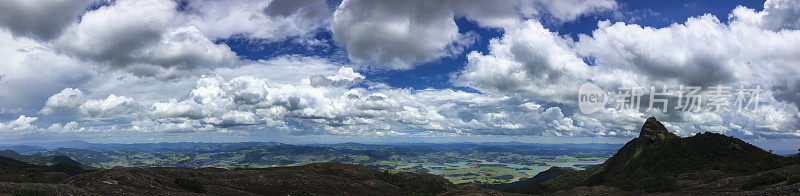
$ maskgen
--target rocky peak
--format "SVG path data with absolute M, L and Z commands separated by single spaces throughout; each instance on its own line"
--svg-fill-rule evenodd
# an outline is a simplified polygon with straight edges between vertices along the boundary
M 639 148 L 653 143 L 661 142 L 668 139 L 673 138 L 678 138 L 678 136 L 670 132 L 665 128 L 663 124 L 658 121 L 655 117 L 651 116 L 646 121 L 642 127 L 640 132 L 639 139 L 638 144 L 639 142 Z

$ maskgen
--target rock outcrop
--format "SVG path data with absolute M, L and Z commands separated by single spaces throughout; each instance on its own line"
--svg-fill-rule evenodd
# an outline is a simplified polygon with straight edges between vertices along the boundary
M 675 191 L 689 187 L 693 184 L 704 183 L 730 176 L 750 175 L 755 173 L 784 167 L 800 163 L 798 159 L 779 156 L 766 151 L 739 139 L 716 133 L 699 133 L 690 137 L 682 138 L 670 132 L 654 117 L 649 117 L 643 125 L 638 137 L 631 140 L 603 164 L 598 166 L 581 184 L 592 186 L 603 185 L 630 191 L 643 191 L 652 192 Z M 686 178 L 686 176 L 703 176 L 695 178 Z

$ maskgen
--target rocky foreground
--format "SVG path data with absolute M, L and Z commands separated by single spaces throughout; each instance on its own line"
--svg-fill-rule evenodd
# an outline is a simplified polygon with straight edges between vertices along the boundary
M 198 169 L 167 167 L 110 169 L 73 176 L 59 183 L 26 183 L 0 182 L 0 193 L 15 194 L 30 192 L 47 195 L 436 195 L 447 196 L 470 195 L 527 195 L 525 194 L 504 192 L 473 187 L 456 186 L 441 177 L 429 174 L 405 173 L 391 174 L 360 166 L 340 163 L 316 163 L 302 166 L 235 170 L 212 168 L 202 168 Z M 699 173 L 688 173 L 680 174 L 677 180 L 681 189 L 669 192 L 652 192 L 630 191 L 605 185 L 593 186 L 582 186 L 543 195 L 795 195 L 800 194 L 800 183 L 780 182 L 745 190 L 741 188 L 751 179 L 767 173 L 800 173 L 800 164 L 767 171 L 751 175 L 729 176 L 722 172 L 713 170 Z M 201 189 L 188 188 L 177 183 L 175 179 L 188 179 L 200 182 Z
M 403 173 L 391 174 L 361 166 L 338 163 L 315 163 L 302 166 L 231 170 L 215 168 L 202 168 L 198 169 L 169 167 L 109 169 L 73 176 L 59 183 L 24 183 L 0 182 L 0 193 L 16 194 L 25 192 L 44 193 L 48 195 L 196 195 L 200 194 L 215 195 L 410 195 L 432 195 L 458 189 L 453 184 L 441 177 L 429 174 Z M 178 179 L 190 182 L 181 184 Z

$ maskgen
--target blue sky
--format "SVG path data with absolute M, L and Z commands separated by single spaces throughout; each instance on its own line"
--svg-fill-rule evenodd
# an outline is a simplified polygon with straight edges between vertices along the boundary
M 589 34 L 597 28 L 597 22 L 601 20 L 628 22 L 633 22 L 640 25 L 661 28 L 677 23 L 683 23 L 687 18 L 700 16 L 708 13 L 717 16 L 721 21 L 725 22 L 730 11 L 739 6 L 744 6 L 759 11 L 763 9 L 764 1 L 727 1 L 723 0 L 715 1 L 690 1 L 618 1 L 620 8 L 617 12 L 623 16 L 614 16 L 618 13 L 608 12 L 582 16 L 573 21 L 552 23 L 547 25 L 548 28 L 559 33 L 577 39 L 578 34 Z M 460 70 L 466 63 L 465 55 L 456 55 L 429 62 L 422 63 L 412 70 L 385 70 L 365 72 L 366 76 L 375 80 L 386 83 L 394 87 L 403 88 L 423 89 L 432 88 L 438 89 L 455 88 L 462 90 L 469 90 L 469 88 L 460 88 L 452 85 L 449 81 L 449 74 Z M 271 42 L 267 40 L 254 40 L 245 36 L 238 36 L 233 38 L 217 40 L 217 42 L 227 44 L 235 52 L 243 58 L 254 60 L 289 54 L 322 56 L 328 58 L 336 58 L 345 50 L 336 45 L 331 32 L 320 30 L 312 35 L 314 39 L 324 40 L 328 45 L 316 47 L 310 47 L 293 43 L 293 38 L 278 42 Z M 457 17 L 454 22 L 458 25 L 459 33 L 474 32 L 478 37 L 476 42 L 465 48 L 465 53 L 469 51 L 476 51 L 487 53 L 489 40 L 498 38 L 503 35 L 503 29 L 481 27 L 475 22 L 463 17 Z M 329 1 L 331 7 L 336 7 L 339 2 Z M 633 17 L 638 17 L 634 21 Z
M 13 143 L 78 139 L 94 142 L 271 141 L 294 143 L 366 142 L 402 141 L 406 142 L 505 141 L 557 143 L 624 142 L 638 135 L 638 128 L 648 116 L 655 116 L 681 137 L 707 131 L 735 136 L 769 149 L 795 151 L 800 137 L 800 80 L 796 77 L 800 52 L 800 5 L 793 1 L 702 1 L 528 0 L 495 2 L 473 1 L 328 1 L 324 0 L 276 1 L 237 0 L 231 1 L 182 0 L 112 1 L 70 0 L 43 4 L 12 0 L 1 6 L 0 29 L 0 58 L 7 59 L 0 70 L 0 128 L 5 133 L 0 142 Z M 615 102 L 607 102 L 599 113 L 581 114 L 577 101 L 578 88 L 589 81 L 615 99 L 624 96 L 617 91 L 622 86 L 660 86 L 676 89 L 682 86 L 760 86 L 759 108 L 746 111 L 700 112 L 669 111 L 665 113 L 615 108 Z M 675 96 L 668 106 L 675 107 Z

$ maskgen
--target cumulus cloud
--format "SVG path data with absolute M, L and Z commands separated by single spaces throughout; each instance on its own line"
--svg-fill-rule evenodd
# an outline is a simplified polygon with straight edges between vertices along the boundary
M 39 112 L 46 115 L 47 115 L 52 113 L 57 110 L 64 111 L 69 109 L 73 109 L 81 105 L 85 100 L 84 94 L 81 90 L 77 89 L 69 88 L 65 88 L 60 92 L 48 98 L 44 108 Z
M 20 115 L 17 119 L 6 122 L 0 122 L 0 131 L 6 132 L 8 134 L 19 134 L 27 132 L 34 131 L 38 127 L 30 123 L 37 121 L 38 117 L 27 117 L 24 115 Z
M 764 5 L 762 12 L 756 12 L 755 10 L 740 6 L 735 9 L 731 15 L 734 18 L 739 22 L 748 23 L 760 26 L 765 29 L 774 30 L 780 30 L 784 29 L 795 30 L 800 29 L 800 4 L 790 0 L 767 0 Z
M 600 20 L 595 31 L 575 39 L 546 28 L 575 20 L 583 16 L 616 9 L 618 4 L 610 0 L 452 1 L 373 1 L 347 0 L 335 9 L 325 0 L 280 1 L 211 1 L 119 0 L 85 12 L 86 2 L 57 7 L 61 2 L 54 2 L 43 7 L 31 7 L 29 2 L 11 2 L 0 7 L 0 35 L 0 72 L 0 113 L 50 113 L 76 111 L 80 119 L 61 119 L 44 130 L 33 125 L 37 118 L 23 116 L 0 124 L 0 130 L 46 131 L 63 134 L 97 132 L 101 130 L 142 132 L 243 131 L 257 130 L 280 131 L 290 135 L 323 134 L 357 136 L 434 136 L 513 135 L 559 137 L 633 137 L 646 116 L 657 115 L 669 129 L 684 137 L 705 130 L 752 138 L 790 138 L 799 136 L 800 71 L 800 29 L 796 2 L 768 0 L 763 11 L 741 7 L 734 9 L 725 23 L 711 15 L 692 17 L 683 22 L 660 28 Z M 611 108 L 587 115 L 578 113 L 574 107 L 578 86 L 590 81 L 611 92 L 620 86 L 739 85 L 761 85 L 765 92 L 759 110 L 740 113 L 661 113 L 628 111 Z M 450 81 L 457 86 L 475 89 L 481 92 L 440 89 L 415 90 L 398 88 L 368 80 L 362 65 L 386 67 L 390 69 L 412 69 L 415 65 L 459 54 L 480 37 L 474 33 L 460 31 L 454 21 L 461 16 L 485 28 L 502 28 L 503 36 L 489 41 L 488 52 L 467 51 L 465 67 L 451 75 Z M 310 39 L 316 32 L 332 30 L 334 41 L 345 48 L 349 59 L 289 55 L 260 60 L 240 60 L 221 40 L 238 36 L 271 42 L 295 38 Z M 47 118 L 70 118 L 66 115 L 48 115 Z
M 213 130 L 246 128 L 251 126 L 286 131 L 290 134 L 304 135 L 310 134 L 359 135 L 440 135 L 552 135 L 593 136 L 594 133 L 579 126 L 576 121 L 566 115 L 557 107 L 541 110 L 534 106 L 528 106 L 534 109 L 519 107 L 520 102 L 506 96 L 472 93 L 450 90 L 416 90 L 392 88 L 378 83 L 367 83 L 367 88 L 344 86 L 313 86 L 309 83 L 276 83 L 266 78 L 258 78 L 250 76 L 241 76 L 228 80 L 218 77 L 207 77 L 200 79 L 185 101 L 173 100 L 155 102 L 147 112 L 155 122 L 194 122 L 211 125 Z M 331 73 L 325 78 L 333 78 L 351 74 L 348 68 L 340 68 L 338 73 Z M 147 125 L 158 126 L 165 123 L 151 123 Z M 614 130 L 606 133 L 615 134 L 621 131 Z M 138 129 L 146 129 L 144 124 L 140 124 Z
M 483 92 L 517 95 L 543 103 L 574 104 L 578 85 L 590 81 L 613 93 L 619 86 L 633 86 L 666 85 L 676 88 L 681 85 L 708 87 L 718 85 L 754 87 L 758 85 L 771 89 L 762 98 L 761 105 L 768 105 L 765 111 L 755 111 L 761 115 L 781 117 L 755 118 L 751 113 L 717 113 L 703 112 L 695 114 L 672 113 L 667 114 L 621 111 L 610 109 L 594 115 L 568 114 L 549 109 L 543 113 L 546 120 L 563 119 L 550 125 L 562 136 L 573 130 L 605 130 L 595 135 L 626 135 L 624 130 L 636 130 L 626 124 L 635 124 L 650 115 L 666 116 L 672 127 L 684 134 L 694 133 L 705 130 L 714 130 L 738 135 L 743 134 L 763 133 L 758 137 L 786 136 L 799 128 L 796 124 L 797 115 L 791 116 L 799 105 L 794 100 L 798 100 L 796 70 L 800 39 L 800 31 L 793 29 L 791 19 L 794 15 L 795 6 L 779 1 L 768 1 L 762 13 L 740 7 L 733 11 L 727 24 L 708 14 L 702 16 L 690 18 L 684 23 L 661 28 L 643 27 L 635 24 L 615 23 L 600 21 L 597 29 L 589 35 L 580 35 L 578 40 L 560 36 L 543 27 L 539 22 L 531 20 L 515 28 L 507 28 L 502 38 L 490 41 L 489 54 L 470 52 L 466 67 L 451 80 L 457 85 L 472 87 Z M 748 122 L 730 126 L 731 122 Z M 584 59 L 591 59 L 591 66 Z M 787 101 L 796 105 L 785 105 Z M 784 24 L 776 26 L 771 23 Z
M 80 106 L 79 110 L 82 114 L 93 117 L 109 118 L 110 117 L 119 117 L 127 114 L 131 114 L 136 112 L 140 110 L 140 106 L 137 102 L 130 98 L 122 96 L 117 96 L 111 93 L 107 98 L 103 99 L 92 99 L 87 101 Z
M 613 0 L 542 0 L 538 1 L 544 8 L 548 13 L 551 16 L 555 18 L 560 21 L 570 21 L 574 20 L 583 15 L 591 13 L 612 10 L 617 7 L 617 3 Z
M 382 65 L 397 69 L 411 69 L 414 63 L 430 61 L 447 55 L 446 47 L 459 39 L 458 28 L 455 23 L 452 11 L 441 2 L 436 1 L 355 1 L 344 1 L 334 15 L 333 31 L 335 40 L 345 45 L 350 59 L 361 64 L 371 64 Z
M 167 79 L 182 75 L 180 71 L 200 67 L 209 67 L 221 65 L 230 65 L 236 60 L 236 56 L 227 45 L 214 43 L 200 32 L 197 27 L 185 24 L 186 20 L 177 10 L 177 4 L 172 1 L 151 0 L 143 1 L 125 1 L 116 1 L 109 5 L 90 11 L 83 15 L 80 22 L 70 27 L 65 34 L 57 40 L 57 46 L 64 52 L 82 58 L 104 63 L 112 67 L 123 69 L 142 76 L 151 76 Z
M 3 61 L 0 66 L 0 108 L 5 110 L 19 108 L 28 111 L 40 110 L 48 97 L 69 86 L 81 85 L 96 74 L 93 64 L 84 62 L 59 53 L 48 47 L 48 45 L 26 37 L 15 37 L 8 31 L 0 30 L 0 57 Z
M 171 99 L 166 102 L 155 102 L 152 106 L 149 111 L 153 116 L 161 118 L 168 117 L 173 117 L 194 119 L 198 119 L 204 117 L 204 112 L 192 102 L 185 102 L 187 101 L 179 102 L 175 99 Z
M 539 100 L 551 102 L 571 100 L 575 92 L 563 89 L 577 89 L 579 85 L 589 79 L 591 70 L 571 48 L 571 41 L 561 37 L 545 28 L 539 22 L 529 21 L 516 28 L 508 29 L 502 39 L 492 40 L 489 45 L 490 53 L 484 54 L 474 51 L 467 55 L 468 62 L 463 71 L 454 77 L 455 85 L 469 86 L 487 92 L 506 92 L 526 94 Z
M 310 81 L 310 85 L 314 87 L 337 87 L 350 86 L 354 84 L 359 82 L 365 78 L 364 76 L 356 72 L 351 68 L 345 67 L 339 68 L 338 74 L 330 76 L 318 75 L 311 76 L 309 79 Z
M 311 75 L 304 79 L 305 83 L 287 82 L 277 82 L 270 79 L 250 76 L 239 76 L 229 80 L 218 77 L 206 77 L 199 79 L 186 100 L 156 101 L 148 111 L 149 116 L 157 121 L 195 121 L 199 123 L 213 125 L 214 129 L 255 126 L 287 131 L 292 134 L 339 134 L 343 135 L 386 134 L 399 134 L 405 131 L 415 134 L 439 134 L 457 130 L 463 134 L 471 133 L 480 134 L 497 134 L 487 130 L 496 127 L 519 131 L 524 125 L 501 116 L 488 118 L 478 117 L 480 110 L 466 110 L 472 107 L 490 107 L 498 102 L 506 101 L 507 97 L 448 90 L 421 90 L 395 89 L 381 84 L 367 83 L 368 88 L 354 87 L 347 85 L 314 85 L 312 78 L 320 76 L 333 81 L 351 81 L 365 77 L 346 67 L 340 67 L 337 72 L 331 72 L 326 75 Z M 504 122 L 496 126 L 489 121 Z M 530 115 L 538 116 L 539 112 Z
M 78 123 L 74 121 L 70 121 L 72 122 L 64 123 L 63 125 L 60 123 L 56 123 L 43 130 L 49 133 L 57 133 L 66 134 L 64 133 L 70 134 L 79 133 L 98 132 L 98 130 L 91 127 L 84 127 L 82 126 Z
M 345 46 L 349 59 L 357 63 L 388 67 L 394 69 L 411 69 L 418 63 L 431 61 L 460 52 L 461 48 L 473 44 L 470 34 L 460 34 L 454 20 L 455 16 L 464 17 L 477 21 L 481 25 L 493 27 L 503 27 L 516 25 L 524 18 L 536 17 L 542 14 L 538 10 L 549 13 L 558 21 L 569 21 L 589 12 L 612 9 L 616 7 L 614 0 L 594 1 L 505 1 L 499 2 L 473 1 L 372 1 L 350 0 L 342 3 L 334 14 L 333 29 L 334 39 Z M 544 9 L 535 9 L 540 6 Z
M 159 132 L 180 133 L 200 131 L 207 131 L 212 130 L 216 127 L 210 124 L 204 124 L 194 120 L 184 120 L 176 122 L 172 121 L 161 121 L 146 119 L 138 120 L 131 122 L 131 127 L 123 131 L 144 132 Z
M 684 23 L 658 29 L 620 22 L 612 24 L 606 21 L 599 22 L 598 27 L 591 35 L 581 35 L 577 43 L 551 32 L 534 21 L 528 21 L 520 28 L 509 30 L 502 39 L 491 41 L 490 54 L 470 53 L 467 68 L 456 79 L 457 83 L 488 90 L 524 91 L 538 95 L 548 92 L 547 87 L 562 81 L 580 83 L 590 80 L 601 83 L 634 84 L 644 85 L 661 82 L 665 83 L 708 86 L 719 84 L 735 85 L 741 83 L 761 83 L 772 85 L 783 83 L 773 81 L 795 81 L 788 76 L 797 74 L 785 68 L 795 66 L 797 54 L 794 48 L 798 32 L 793 30 L 770 31 L 751 24 L 745 18 L 765 13 L 747 12 L 746 8 L 739 7 L 732 16 L 734 20 L 728 25 L 720 22 L 716 17 L 709 15 L 689 19 Z M 596 69 L 582 61 L 582 57 L 596 58 Z M 537 88 L 524 88 L 538 84 Z
M 325 0 L 287 0 L 259 1 L 245 0 L 223 1 L 190 0 L 185 7 L 189 23 L 197 26 L 208 36 L 214 38 L 227 38 L 238 34 L 242 34 L 252 38 L 257 38 L 275 41 L 280 41 L 293 36 L 304 36 L 327 27 L 330 23 L 330 18 L 334 8 L 329 8 Z
M 65 28 L 78 19 L 92 1 L 90 0 L 59 0 L 55 1 L 41 0 L 9 0 L 0 4 L 0 26 L 4 27 L 11 31 L 15 36 L 27 36 L 35 39 L 46 40 L 52 39 L 60 35 Z
M 559 120 L 565 117 L 564 116 L 564 115 L 559 107 L 553 107 L 546 109 L 542 114 L 542 119 L 546 121 L 552 121 Z
M 576 50 L 583 55 L 596 57 L 604 72 L 617 74 L 597 74 L 596 81 L 620 81 L 613 75 L 636 75 L 629 84 L 651 84 L 655 83 L 703 86 L 723 85 L 736 86 L 742 85 L 751 86 L 760 85 L 774 90 L 777 99 L 786 101 L 797 100 L 798 66 L 800 31 L 788 29 L 775 31 L 738 19 L 750 17 L 757 13 L 744 11 L 741 6 L 733 15 L 733 20 L 726 24 L 720 22 L 716 17 L 709 15 L 689 19 L 683 24 L 677 24 L 659 29 L 644 27 L 632 24 L 600 22 L 597 30 L 593 31 L 592 36 L 582 36 L 576 46 Z

